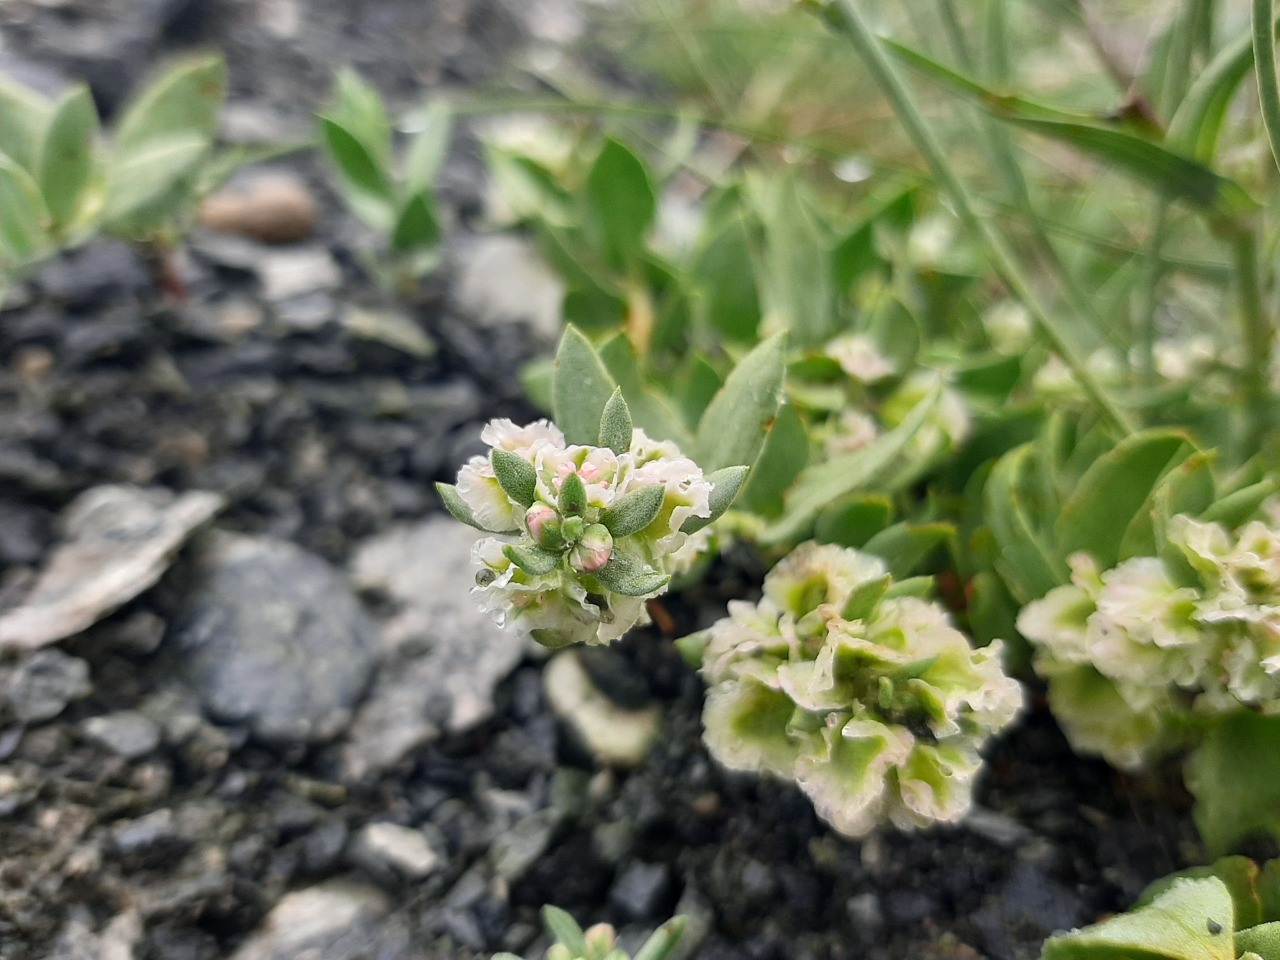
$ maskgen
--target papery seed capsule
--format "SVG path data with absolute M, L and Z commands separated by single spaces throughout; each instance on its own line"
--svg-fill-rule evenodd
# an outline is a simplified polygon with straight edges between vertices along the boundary
M 608 529 L 601 524 L 591 524 L 585 528 L 571 555 L 571 562 L 575 569 L 585 573 L 595 573 L 602 569 L 608 562 L 612 554 L 613 538 Z

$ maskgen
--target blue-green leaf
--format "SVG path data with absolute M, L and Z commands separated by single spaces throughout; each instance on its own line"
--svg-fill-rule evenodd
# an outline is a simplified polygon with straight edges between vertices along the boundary
M 592 345 L 576 327 L 571 325 L 565 328 L 556 356 L 553 389 L 555 420 L 570 444 L 594 445 L 598 442 L 601 416 L 616 386 Z
M 44 138 L 39 157 L 39 185 L 54 226 L 61 229 L 75 220 L 94 171 L 94 138 L 98 129 L 98 119 L 92 96 L 87 86 L 81 85 L 73 89 L 58 102 Z
M 606 140 L 588 175 L 585 190 L 591 216 L 601 232 L 606 254 L 615 268 L 622 268 L 634 262 L 644 245 L 645 236 L 655 217 L 657 205 L 654 189 L 643 163 L 631 150 L 617 140 L 611 138 Z
M 754 464 L 777 415 L 782 398 L 787 342 L 785 334 L 776 334 L 760 344 L 738 363 L 704 413 L 697 430 L 694 458 L 705 471 L 713 471 L 723 467 Z
M 632 420 L 628 406 L 620 388 L 616 388 L 606 404 L 600 418 L 598 446 L 610 448 L 616 454 L 626 453 L 631 447 L 633 432 Z

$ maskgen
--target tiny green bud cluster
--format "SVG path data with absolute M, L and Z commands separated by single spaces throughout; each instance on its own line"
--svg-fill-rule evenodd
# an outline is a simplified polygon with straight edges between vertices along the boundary
M 844 834 L 861 837 L 886 820 L 903 829 L 957 820 L 968 811 L 983 744 L 1012 721 L 1023 705 L 1020 685 L 1002 672 L 1000 641 L 974 650 L 937 604 L 918 597 L 922 581 L 893 582 L 881 560 L 848 548 L 807 543 L 796 549 L 767 575 L 760 603 L 730 602 L 730 616 L 708 629 L 702 671 L 710 687 L 704 711 L 705 740 L 714 757 L 729 768 L 766 771 L 795 781 L 813 802 L 819 815 Z
M 545 952 L 544 960 L 632 960 L 631 956 L 617 945 L 617 933 L 609 924 L 596 924 L 584 931 L 568 913 L 556 907 L 546 905 L 543 909 L 544 924 L 557 941 Z M 659 927 L 634 956 L 634 960 L 666 960 L 673 954 L 683 935 L 687 922 L 684 917 L 676 917 Z M 494 956 L 493 960 L 520 960 L 512 954 L 505 953 Z
M 1254 520 L 1233 533 L 1220 525 L 1179 515 L 1170 520 L 1166 556 L 1130 558 L 1103 573 L 1086 553 L 1072 556 L 1072 583 L 1055 589 L 1023 609 L 1017 627 L 1036 646 L 1035 669 L 1048 679 L 1051 706 L 1076 750 L 1102 755 L 1112 766 L 1134 770 L 1183 745 L 1197 718 L 1220 716 L 1246 709 L 1269 715 L 1280 715 L 1280 532 L 1268 523 Z
M 493 449 L 463 466 L 456 486 L 438 485 L 444 504 L 456 518 L 494 535 L 478 541 L 472 553 L 477 567 L 475 592 L 481 607 L 498 622 L 517 625 L 547 647 L 559 647 L 576 642 L 607 643 L 622 636 L 634 625 L 647 621 L 644 601 L 665 591 L 673 575 L 687 570 L 708 539 L 702 528 L 726 510 L 746 474 L 745 468 L 732 467 L 708 477 L 672 443 L 655 441 L 633 425 L 620 392 L 616 392 L 601 416 L 600 446 L 568 445 L 561 431 L 545 419 L 520 428 L 509 420 L 495 420 L 483 429 L 482 439 Z

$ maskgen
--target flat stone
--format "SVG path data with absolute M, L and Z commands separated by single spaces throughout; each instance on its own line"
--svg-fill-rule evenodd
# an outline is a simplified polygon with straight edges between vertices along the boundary
M 343 578 L 322 559 L 288 542 L 271 538 L 222 534 L 206 543 L 197 558 L 194 584 L 174 620 L 168 637 L 179 655 L 181 672 L 198 692 L 208 713 L 217 720 L 246 724 L 257 736 L 273 741 L 322 741 L 342 731 L 368 683 L 377 655 L 377 633 Z
M 483 325 L 497 327 L 515 322 L 527 322 L 535 332 L 551 341 L 558 336 L 561 323 L 561 306 L 565 292 L 563 283 L 529 241 L 511 235 L 494 234 L 475 239 L 463 248 L 456 296 L 460 310 Z
M 345 775 L 355 780 L 390 768 L 415 749 L 447 732 L 459 734 L 492 717 L 494 688 L 517 666 L 527 648 L 524 639 L 501 630 L 475 606 L 469 594 L 474 582 L 469 555 L 477 533 L 449 518 L 440 515 L 423 523 L 396 527 L 363 545 L 352 563 L 352 579 L 362 589 L 384 593 L 398 606 L 396 612 L 381 625 L 384 645 L 392 654 L 353 724 L 342 757 Z
M 348 331 L 362 338 L 379 342 L 415 357 L 427 358 L 437 353 L 436 345 L 417 322 L 408 314 L 398 310 L 368 308 L 352 306 L 343 315 L 343 322 Z
M 329 251 L 322 247 L 300 247 L 287 250 L 264 248 L 264 255 L 257 260 L 256 269 L 262 283 L 263 296 L 267 301 L 277 302 L 308 294 L 331 291 L 339 287 L 342 281 L 341 271 Z
M 131 711 L 122 711 L 114 714 L 90 718 L 84 722 L 82 729 L 88 739 L 127 759 L 137 759 L 155 750 L 160 741 L 160 730 L 154 722 L 142 714 Z
M 658 736 L 661 728 L 660 708 L 656 703 L 640 709 L 628 709 L 618 706 L 595 686 L 575 650 L 566 650 L 554 656 L 544 670 L 544 689 L 553 712 L 565 721 L 589 752 L 603 765 L 621 768 L 635 767 L 642 763 Z
M 395 874 L 408 879 L 422 879 L 443 866 L 444 859 L 428 837 L 422 831 L 388 822 L 369 823 L 359 831 L 353 845 L 352 858 L 375 874 L 383 874 L 389 870 Z
M 347 957 L 349 949 L 356 944 L 370 939 L 378 923 L 391 908 L 387 898 L 373 886 L 338 880 L 328 882 L 289 894 L 282 898 L 265 918 L 257 931 L 232 955 L 231 960 L 299 960 L 304 957 Z
M 174 493 L 165 489 L 110 485 L 92 488 L 76 499 L 62 515 L 65 540 L 57 547 L 29 593 L 17 607 L 0 614 L 0 649 L 33 649 L 79 633 L 156 583 L 189 535 L 212 518 L 224 503 L 221 496 L 206 492 Z
M 6 693 L 10 708 L 17 720 L 22 723 L 33 723 L 51 719 L 59 715 L 70 702 L 87 697 L 92 689 L 89 677 L 89 668 L 86 662 L 55 649 L 38 650 L 21 661 L 11 676 Z

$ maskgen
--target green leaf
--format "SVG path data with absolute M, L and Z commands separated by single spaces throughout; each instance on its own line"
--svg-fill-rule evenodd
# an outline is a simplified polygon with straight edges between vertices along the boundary
M 46 214 L 38 186 L 32 177 L 16 163 L 0 153 L 0 243 L 11 258 L 21 261 L 33 258 L 43 250 L 47 243 L 44 226 Z
M 941 546 L 953 539 L 955 535 L 955 529 L 951 524 L 935 522 L 921 524 L 901 523 L 891 526 L 872 537 L 861 549 L 883 559 L 893 577 L 903 579 L 914 574 L 922 563 Z
M 769 338 L 758 345 L 737 364 L 705 412 L 699 424 L 695 441 L 695 460 L 706 471 L 713 471 L 727 466 L 754 465 L 777 415 L 782 397 L 787 341 L 784 332 Z
M 576 327 L 570 325 L 564 330 L 555 360 L 556 367 L 553 388 L 555 420 L 570 444 L 594 445 L 598 442 L 600 420 L 605 407 L 616 386 L 592 345 Z
M 389 172 L 391 157 L 391 129 L 383 101 L 378 91 L 350 67 L 343 67 L 336 73 L 333 102 L 326 113 L 356 139 L 380 169 Z
M 338 188 L 355 214 L 376 230 L 388 231 L 393 228 L 395 213 L 394 197 L 386 169 L 357 137 L 336 120 L 322 115 L 318 119 L 322 142 L 339 175 Z
M 94 138 L 98 128 L 98 117 L 88 86 L 81 85 L 71 90 L 57 105 L 42 144 L 39 162 L 39 185 L 55 227 L 62 228 L 74 221 L 94 171 Z
M 830 543 L 859 549 L 874 536 L 890 525 L 894 512 L 892 503 L 888 497 L 881 495 L 863 495 L 843 499 L 829 505 L 819 513 L 814 526 L 814 539 L 821 543 Z
M 1190 756 L 1186 766 L 1186 782 L 1195 798 L 1194 819 L 1210 855 L 1216 856 L 1229 852 L 1252 834 L 1261 832 L 1280 837 L 1280 717 L 1262 717 L 1242 710 L 1225 718 L 1214 727 Z
M 1171 118 L 1166 135 L 1166 141 L 1170 147 L 1210 165 L 1215 157 L 1218 140 L 1229 108 L 1239 86 L 1252 69 L 1254 57 L 1251 33 L 1246 30 L 1221 50 L 1199 74 Z
M 428 103 L 416 120 L 417 130 L 412 136 L 407 149 L 404 172 L 408 191 L 430 193 L 434 182 L 448 154 L 453 122 L 452 108 L 444 98 L 435 98 Z
M 1250 952 L 1257 955 L 1262 960 L 1280 960 L 1280 922 L 1265 923 L 1237 932 L 1235 939 L 1235 948 L 1238 953 Z
M 992 470 L 985 488 L 986 519 L 997 546 L 994 566 L 1017 601 L 1026 604 L 1069 580 L 1069 571 L 1062 557 L 1049 546 L 1030 518 L 1032 512 L 1023 476 L 1035 451 L 1028 444 L 1018 448 L 1001 458 Z
M 1125 172 L 1165 196 L 1183 200 L 1215 214 L 1228 215 L 1256 209 L 1257 205 L 1238 183 L 1221 176 L 1202 164 L 1131 132 L 1098 124 L 1091 116 L 1068 113 L 1014 96 L 999 94 L 907 47 L 889 40 L 883 40 L 887 50 L 951 91 L 972 100 L 1000 119 L 1071 146 L 1108 166 Z
M 623 454 L 630 450 L 634 430 L 629 409 L 620 388 L 616 388 L 603 409 L 599 425 L 599 446 L 609 448 L 616 454 Z
M 405 204 L 397 219 L 391 235 L 390 246 L 392 253 L 399 254 L 436 247 L 440 244 L 441 234 L 430 196 L 424 193 L 414 193 Z
M 1277 491 L 1277 481 L 1271 478 L 1267 478 L 1256 483 L 1231 493 L 1219 499 L 1200 516 L 1206 522 L 1220 523 L 1229 528 L 1233 528 L 1246 522 L 1254 516 L 1263 503 Z
M 881 264 L 882 260 L 875 246 L 874 221 L 868 221 L 848 234 L 835 248 L 832 254 L 832 270 L 836 293 L 843 297 L 847 297 L 856 283 Z
M 784 507 L 784 494 L 808 464 L 810 455 L 808 434 L 794 404 L 784 402 L 766 439 L 760 454 L 750 473 L 742 498 L 744 507 L 763 517 L 772 518 L 781 514 Z
M 1040 960 L 1230 960 L 1234 960 L 1232 902 L 1226 886 L 1217 878 L 1185 879 L 1179 880 L 1150 904 L 1083 929 L 1053 936 L 1044 945 Z
M 721 468 L 705 478 L 713 485 L 709 497 L 709 504 L 711 512 L 709 517 L 691 517 L 685 520 L 681 527 L 681 532 L 690 533 L 698 531 L 718 519 L 731 507 L 749 472 L 749 468 L 742 466 Z
M 1186 460 L 1193 450 L 1184 433 L 1170 430 L 1149 430 L 1128 437 L 1091 465 L 1064 504 L 1054 526 L 1055 541 L 1063 557 L 1083 550 L 1095 558 L 1103 570 L 1114 566 L 1119 559 L 1121 542 L 1127 528 L 1147 502 L 1159 480 L 1171 469 Z
M 608 589 L 623 596 L 640 597 L 655 593 L 663 588 L 669 582 L 670 577 L 643 567 L 621 554 L 615 551 L 603 568 L 595 573 L 596 578 Z
M 922 399 L 897 427 L 879 437 L 866 447 L 807 468 L 788 492 L 783 516 L 764 532 L 765 543 L 780 543 L 805 536 L 819 513 L 829 504 L 847 495 L 873 485 L 876 479 L 899 465 L 902 455 L 921 426 L 935 413 L 941 394 L 936 388 Z
M 621 269 L 634 262 L 643 248 L 645 235 L 653 222 L 657 207 L 655 192 L 643 163 L 628 147 L 610 137 L 605 142 L 587 177 L 585 195 L 591 217 L 602 235 L 606 255 L 614 267 Z
M 634 956 L 633 960 L 668 960 L 680 943 L 687 926 L 687 918 L 679 916 L 666 922 L 656 930 Z M 1263 960 L 1274 960 L 1268 957 Z
M 1171 887 L 1180 878 L 1201 879 L 1207 877 L 1214 877 L 1222 881 L 1227 888 L 1233 903 L 1234 924 L 1237 930 L 1255 926 L 1265 921 L 1269 916 L 1264 910 L 1262 891 L 1264 879 L 1256 863 L 1247 857 L 1237 855 L 1219 858 L 1211 864 L 1189 868 L 1156 880 L 1143 891 L 1134 907 L 1140 907 L 1152 902 Z
M 547 574 L 556 569 L 562 559 L 562 554 L 546 550 L 529 543 L 503 545 L 503 554 L 514 564 L 531 575 L 538 576 Z
M 692 266 L 692 279 L 698 292 L 697 315 L 702 323 L 732 340 L 754 342 L 762 313 L 746 223 L 743 217 L 737 216 L 726 221 L 699 252 Z
M 436 482 L 435 487 L 447 511 L 457 520 L 474 528 L 488 533 L 501 534 L 509 534 L 519 532 L 515 529 L 505 530 L 493 530 L 484 526 L 476 520 L 470 508 L 458 492 L 456 486 L 441 482 Z
M 504 492 L 523 507 L 530 507 L 537 498 L 537 477 L 535 469 L 531 463 L 520 455 L 495 447 L 490 453 L 490 459 L 497 479 Z
M 648 485 L 627 494 L 614 504 L 601 515 L 599 522 L 606 527 L 615 539 L 632 535 L 648 527 L 657 517 L 661 511 L 665 497 L 665 488 L 660 485 Z
M 705 649 L 710 639 L 709 631 L 700 631 L 675 640 L 673 644 L 687 665 L 694 670 L 700 670 L 703 662 Z
M 567 475 L 562 482 L 558 500 L 559 512 L 566 517 L 581 517 L 585 514 L 588 504 L 585 485 L 580 475 L 575 471 Z
M 207 139 L 196 134 L 176 135 L 172 139 L 153 140 L 125 155 L 112 155 L 106 173 L 105 200 L 101 217 L 103 222 L 113 229 L 128 225 L 128 221 L 142 213 L 145 208 L 161 200 L 192 174 L 210 148 Z
M 544 924 L 549 932 L 555 937 L 556 941 L 569 948 L 578 957 L 585 956 L 587 949 L 584 934 L 581 928 L 573 918 L 566 911 L 554 906 L 548 905 L 543 907 L 542 916 Z
M 815 347 L 822 345 L 838 331 L 840 318 L 836 311 L 831 269 L 831 241 L 816 209 L 817 200 L 796 174 L 761 176 L 748 179 L 748 194 L 765 226 L 763 257 L 757 271 L 767 328 L 792 330 L 797 347 Z
M 221 56 L 213 55 L 179 63 L 156 78 L 134 99 L 115 127 L 114 142 L 116 154 L 124 164 L 135 153 L 148 150 L 156 144 L 195 138 L 211 143 L 217 128 L 218 115 L 225 97 L 227 86 L 226 66 Z
M 604 343 L 599 352 L 600 359 L 627 399 L 628 408 L 635 426 L 640 427 L 653 439 L 674 441 L 682 450 L 690 449 L 692 441 L 690 433 L 667 393 L 657 390 L 646 381 L 640 369 L 636 352 L 625 334 L 617 334 Z
M 16 165 L 32 176 L 36 175 L 39 156 L 47 127 L 53 115 L 54 106 L 48 99 L 25 87 L 0 79 L 0 153 L 7 155 Z
M 886 594 L 893 581 L 893 577 L 887 573 L 879 578 L 863 582 L 852 590 L 843 603 L 840 616 L 846 620 L 862 620 L 869 616 Z

